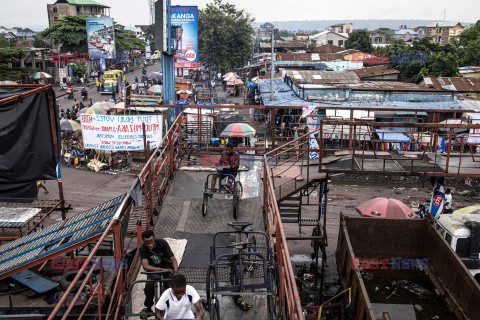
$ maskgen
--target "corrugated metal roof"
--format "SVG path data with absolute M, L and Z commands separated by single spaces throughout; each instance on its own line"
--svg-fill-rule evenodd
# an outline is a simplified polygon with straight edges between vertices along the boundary
M 102 4 L 92 0 L 67 0 L 68 3 L 78 5 L 92 5 L 97 6 L 108 7 L 109 9 L 109 6 L 105 5 Z
M 274 47 L 277 48 L 305 48 L 307 47 L 307 43 L 306 42 L 298 41 L 287 41 L 285 42 L 275 42 Z M 269 48 L 271 47 L 271 43 L 260 43 L 260 47 L 263 48 Z
M 104 231 L 110 220 L 115 214 L 126 195 L 122 195 L 61 222 L 52 225 L 41 230 L 0 246 L 0 273 L 20 267 L 20 266 L 65 248 L 89 238 Z
M 402 111 L 421 109 L 427 111 L 432 110 L 458 111 L 463 112 L 472 110 L 472 109 L 459 103 L 461 101 L 427 102 L 414 102 L 392 101 L 312 101 L 305 101 L 296 96 L 291 88 L 284 82 L 280 79 L 274 79 L 274 99 L 270 100 L 270 79 L 265 79 L 259 83 L 259 88 L 263 101 L 266 106 L 319 106 L 335 108 L 353 108 L 364 109 L 397 108 Z
M 431 88 L 441 89 L 450 91 L 461 92 L 480 92 L 480 79 L 476 78 L 451 77 L 441 77 L 437 78 L 433 77 L 424 77 L 421 85 Z
M 277 61 L 302 61 L 311 62 L 328 61 L 345 60 L 343 54 L 335 53 L 277 53 L 276 56 Z
M 349 51 L 342 47 L 329 44 L 325 45 L 323 45 L 316 47 L 313 51 L 313 52 L 318 53 L 335 53 L 344 52 L 349 53 L 347 52 Z
M 389 67 L 385 65 L 380 65 L 382 66 L 376 66 L 353 70 L 357 75 L 357 76 L 361 78 L 366 77 L 376 76 L 390 74 L 399 74 L 400 72 L 399 70 L 387 68 Z
M 469 110 L 476 112 L 480 112 L 480 101 L 476 100 L 471 100 L 465 99 L 467 100 L 458 100 L 456 101 L 466 109 Z
M 382 91 L 395 92 L 393 91 L 402 92 L 445 92 L 445 90 L 432 87 L 421 86 L 416 84 L 403 82 L 391 81 L 363 81 L 359 83 L 335 84 L 317 84 L 318 88 L 325 89 L 349 89 L 361 91 Z
M 338 72 L 334 71 L 325 71 L 303 70 L 287 70 L 286 75 L 294 82 L 298 84 L 323 84 L 354 83 L 360 83 L 360 78 L 352 71 L 342 71 Z

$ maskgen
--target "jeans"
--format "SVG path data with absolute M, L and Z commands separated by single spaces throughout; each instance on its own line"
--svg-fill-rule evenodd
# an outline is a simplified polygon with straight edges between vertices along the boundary
M 145 283 L 144 293 L 145 295 L 144 306 L 147 308 L 151 308 L 155 303 L 154 299 L 155 297 L 155 281 L 150 281 Z M 162 276 L 160 275 L 150 275 L 150 274 L 146 276 L 148 280 L 158 280 L 162 278 Z M 170 284 L 165 282 L 163 282 L 163 288 L 164 290 L 170 288 Z M 160 296 L 163 292 L 164 291 L 160 292 L 158 298 L 160 298 Z

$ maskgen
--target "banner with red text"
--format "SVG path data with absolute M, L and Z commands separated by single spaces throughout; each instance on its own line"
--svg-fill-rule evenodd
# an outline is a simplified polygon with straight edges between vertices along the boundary
M 163 137 L 163 115 L 148 115 L 126 116 L 81 114 L 81 124 L 84 148 L 91 149 L 122 151 L 144 150 L 142 123 L 145 123 L 145 128 L 146 140 L 150 142 L 150 149 L 156 148 Z

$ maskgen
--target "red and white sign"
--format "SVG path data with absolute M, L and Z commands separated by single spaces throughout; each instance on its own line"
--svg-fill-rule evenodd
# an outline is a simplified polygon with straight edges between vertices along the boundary
M 436 206 L 440 206 L 443 200 L 443 197 L 439 195 L 438 195 L 434 197 L 433 200 L 433 204 Z

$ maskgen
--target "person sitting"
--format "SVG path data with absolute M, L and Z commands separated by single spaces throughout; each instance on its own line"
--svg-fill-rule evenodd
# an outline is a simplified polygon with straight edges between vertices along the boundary
M 155 307 L 156 319 L 160 320 L 187 319 L 191 319 L 200 320 L 204 318 L 204 313 L 200 303 L 200 297 L 196 290 L 191 286 L 187 284 L 185 276 L 181 274 L 174 274 L 171 280 L 171 288 L 164 291 Z M 196 319 L 192 311 L 192 306 L 195 306 L 198 313 Z
M 238 153 L 233 150 L 233 145 L 229 142 L 226 146 L 226 150 L 223 152 L 219 162 L 217 165 L 221 166 L 225 166 L 225 168 L 221 170 L 216 174 L 212 176 L 211 189 L 215 189 L 216 181 L 220 175 L 220 181 L 229 176 L 233 176 L 235 178 L 237 174 L 239 166 L 239 157 Z M 233 190 L 233 187 L 230 182 L 227 182 L 227 187 L 231 190 Z M 211 191 L 208 196 L 213 197 L 213 193 Z
M 152 230 L 147 230 L 142 233 L 143 243 L 139 250 L 143 269 L 148 272 L 154 272 L 167 271 L 172 275 L 178 272 L 178 264 L 176 259 L 172 252 L 170 247 L 164 239 L 156 239 Z M 153 311 L 151 309 L 154 304 L 154 297 L 155 293 L 154 282 L 150 281 L 151 282 L 146 282 L 144 290 L 145 295 L 144 306 L 141 313 L 149 313 Z M 153 280 L 158 280 L 162 277 L 160 275 L 148 274 L 146 278 Z M 166 283 L 163 286 L 168 287 Z

